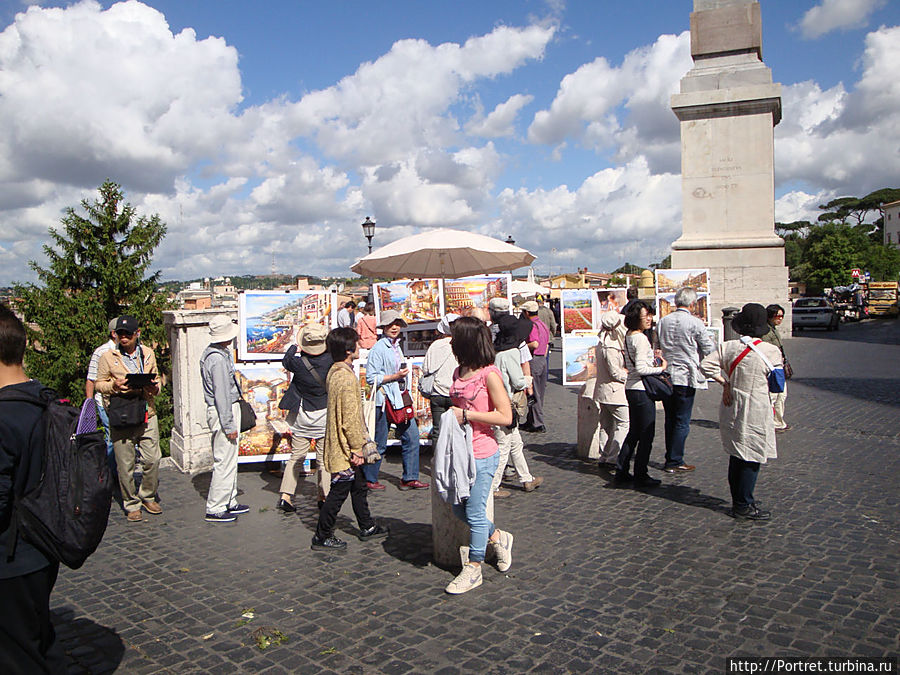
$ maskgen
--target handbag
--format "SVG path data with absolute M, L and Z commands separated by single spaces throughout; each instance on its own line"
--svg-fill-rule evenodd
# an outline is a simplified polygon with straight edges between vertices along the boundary
M 373 464 L 382 459 L 382 455 L 378 452 L 376 442 L 369 440 L 362 446 L 362 454 L 366 464 Z
M 415 411 L 410 394 L 407 390 L 401 391 L 402 406 L 396 409 L 391 403 L 389 398 L 385 398 L 385 414 L 389 423 L 398 425 L 406 423 L 415 418 Z
M 521 419 L 526 419 L 528 412 L 528 398 L 525 389 L 523 389 L 513 393 L 510 400 L 513 410 L 518 416 Z
M 793 374 L 792 368 L 788 360 L 784 351 L 783 347 L 780 347 L 783 359 L 783 367 L 785 378 L 786 380 L 791 378 Z
M 255 427 L 257 423 L 257 418 L 254 410 L 251 404 L 242 397 L 239 402 L 240 414 L 240 423 L 239 428 L 240 432 L 246 432 Z
M 127 427 L 144 423 L 147 418 L 147 406 L 146 402 L 143 398 L 132 396 L 122 396 L 114 395 L 110 397 L 110 401 L 107 411 L 110 427 L 115 428 Z
M 376 389 L 373 385 L 369 397 L 362 400 L 362 412 L 365 427 L 369 438 L 374 438 L 375 434 L 376 404 L 375 405 Z
M 671 377 L 667 372 L 657 374 L 641 376 L 641 380 L 643 384 L 645 392 L 650 399 L 654 401 L 661 401 L 666 399 L 673 394 L 673 385 Z M 636 364 L 636 358 L 629 353 L 631 358 L 632 364 Z

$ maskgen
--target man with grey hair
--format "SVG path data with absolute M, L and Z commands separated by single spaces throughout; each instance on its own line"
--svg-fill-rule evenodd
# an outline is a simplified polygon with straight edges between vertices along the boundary
M 659 320 L 657 330 L 662 355 L 668 363 L 668 371 L 673 381 L 673 394 L 662 401 L 665 411 L 665 441 L 666 449 L 664 470 L 668 473 L 679 473 L 693 471 L 695 466 L 684 463 L 684 446 L 689 432 L 692 409 L 696 389 L 707 389 L 706 379 L 700 368 L 700 360 L 712 352 L 715 348 L 703 322 L 692 313 L 696 308 L 698 296 L 694 288 L 682 287 L 675 295 L 676 310 Z

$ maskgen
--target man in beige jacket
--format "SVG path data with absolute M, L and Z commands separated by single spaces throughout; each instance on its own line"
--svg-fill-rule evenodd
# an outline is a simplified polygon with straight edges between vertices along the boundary
M 141 373 L 158 375 L 156 360 L 153 351 L 140 344 L 140 331 L 138 322 L 133 316 L 123 315 L 118 318 L 115 332 L 118 339 L 118 348 L 107 351 L 100 358 L 95 389 L 102 394 L 110 419 L 111 434 L 117 466 L 119 486 L 128 521 L 135 522 L 142 520 L 141 508 L 154 515 L 161 515 L 162 509 L 157 500 L 158 474 L 161 457 L 158 424 L 154 400 L 159 391 L 159 381 L 155 376 L 149 384 L 136 387 L 129 386 L 127 375 Z M 140 452 L 143 474 L 140 490 L 136 489 L 134 475 L 136 457 L 135 444 Z M 127 412 L 120 417 L 116 412 L 127 408 Z

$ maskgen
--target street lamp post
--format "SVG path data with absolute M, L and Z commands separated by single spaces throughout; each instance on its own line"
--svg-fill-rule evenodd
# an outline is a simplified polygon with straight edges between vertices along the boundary
M 510 233 L 505 241 L 505 243 L 510 244 L 508 245 L 514 246 L 516 242 Z M 513 270 L 511 269 L 510 268 L 509 272 L 512 277 Z
M 372 254 L 372 241 L 374 234 L 376 223 L 367 216 L 365 220 L 361 225 L 363 231 L 368 243 L 368 253 Z M 371 275 L 368 279 L 369 290 L 367 294 L 367 301 L 374 301 L 374 297 L 372 294 L 372 278 Z
M 368 243 L 368 253 L 372 253 L 372 240 L 374 236 L 374 232 L 376 224 L 377 223 L 373 222 L 368 215 L 365 220 L 361 225 L 363 231 Z

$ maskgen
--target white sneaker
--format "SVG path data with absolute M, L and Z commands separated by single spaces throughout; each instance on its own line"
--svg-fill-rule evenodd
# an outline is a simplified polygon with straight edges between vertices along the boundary
M 480 564 L 465 564 L 460 574 L 449 583 L 445 590 L 450 594 L 461 594 L 480 586 L 482 583 L 482 573 Z
M 465 545 L 459 547 L 459 551 L 461 566 L 461 568 L 465 568 L 469 561 L 469 546 Z
M 495 553 L 497 557 L 497 569 L 501 572 L 506 572 L 510 567 L 512 563 L 512 557 L 513 535 L 509 532 L 497 529 L 499 537 L 498 542 L 491 542 Z

